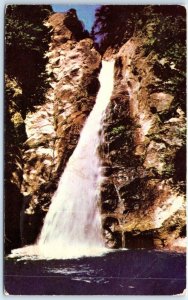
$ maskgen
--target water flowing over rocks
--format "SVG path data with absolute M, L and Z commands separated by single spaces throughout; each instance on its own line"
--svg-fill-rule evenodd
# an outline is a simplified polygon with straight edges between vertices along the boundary
M 73 153 L 68 161 L 65 169 L 59 181 L 57 190 L 54 195 L 46 217 L 44 223 L 38 242 L 39 249 L 43 257 L 60 258 L 72 258 L 84 256 L 96 256 L 106 252 L 102 232 L 99 197 L 101 170 L 100 162 L 98 154 L 98 146 L 100 142 L 100 137 L 99 133 L 101 129 L 101 124 L 104 113 L 109 102 L 113 88 L 114 68 L 114 61 L 107 62 L 103 61 L 99 77 L 100 83 L 100 88 L 96 98 L 96 102 L 81 132 L 79 141 Z M 108 86 L 105 82 L 108 75 Z
M 171 248 L 176 239 L 184 240 L 185 236 L 185 151 L 185 112 L 178 106 L 174 115 L 171 111 L 171 105 L 174 99 L 173 95 L 168 94 L 165 90 L 153 93 L 149 87 L 158 83 L 158 79 L 154 72 L 153 66 L 156 61 L 156 55 L 151 52 L 148 56 L 144 56 L 143 39 L 134 37 L 121 47 L 118 53 L 114 56 L 116 60 L 115 67 L 115 85 L 112 97 L 106 113 L 105 124 L 103 129 L 104 141 L 100 148 L 100 154 L 103 160 L 103 168 L 104 180 L 101 192 L 101 203 L 104 232 L 106 243 L 109 247 L 146 248 Z M 110 57 L 109 53 L 105 53 L 105 57 Z

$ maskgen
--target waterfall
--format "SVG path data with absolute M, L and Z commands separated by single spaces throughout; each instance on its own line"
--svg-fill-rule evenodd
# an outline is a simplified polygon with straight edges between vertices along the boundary
M 100 255 L 106 252 L 102 235 L 102 231 L 99 202 L 99 198 L 101 175 L 101 166 L 97 151 L 100 141 L 99 131 L 101 130 L 103 116 L 110 99 L 112 93 L 114 80 L 114 61 L 102 61 L 102 67 L 99 75 L 100 87 L 95 104 L 83 128 L 77 145 L 60 179 L 57 190 L 54 195 L 48 212 L 46 216 L 42 230 L 37 242 L 37 244 L 13 250 L 9 256 L 14 257 L 22 256 L 27 258 L 31 257 L 63 259 L 76 258 L 84 256 L 95 256 Z
M 48 212 L 46 216 L 40 237 L 38 241 L 39 249 L 43 256 L 55 258 L 68 258 L 95 255 L 105 249 L 101 231 L 100 210 L 98 201 L 99 191 L 100 169 L 100 163 L 97 151 L 98 146 L 100 142 L 99 132 L 101 125 L 103 114 L 109 102 L 113 88 L 114 66 L 114 61 L 102 61 L 102 67 L 99 75 L 100 87 L 95 104 L 82 130 L 78 144 L 68 162 L 63 174 L 60 179 L 57 190 L 54 195 Z

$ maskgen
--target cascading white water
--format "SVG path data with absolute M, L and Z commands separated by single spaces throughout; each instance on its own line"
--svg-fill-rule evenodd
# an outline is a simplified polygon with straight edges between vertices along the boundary
M 81 133 L 78 144 L 69 160 L 58 185 L 58 188 L 52 199 L 52 203 L 47 214 L 38 243 L 39 249 L 43 256 L 57 258 L 69 258 L 94 255 L 104 250 L 104 244 L 101 232 L 101 228 L 100 215 L 97 198 L 99 191 L 98 186 L 100 175 L 100 163 L 97 152 L 97 148 L 100 141 L 99 132 L 103 115 L 109 101 L 113 88 L 114 66 L 114 61 L 103 61 L 99 79 L 101 86 L 97 96 L 95 105 L 88 118 Z
M 24 256 L 28 258 L 35 256 L 42 258 L 57 258 L 61 259 L 74 258 L 85 256 L 95 256 L 100 255 L 106 252 L 102 236 L 101 229 L 100 211 L 98 201 L 100 176 L 100 162 L 97 151 L 100 141 L 99 131 L 102 125 L 103 114 L 109 102 L 113 90 L 114 72 L 114 61 L 102 61 L 102 66 L 99 77 L 100 87 L 95 104 L 82 130 L 78 144 L 68 162 L 63 174 L 60 179 L 57 190 L 54 195 L 48 212 L 46 216 L 40 236 L 36 245 L 13 250 L 10 257 Z

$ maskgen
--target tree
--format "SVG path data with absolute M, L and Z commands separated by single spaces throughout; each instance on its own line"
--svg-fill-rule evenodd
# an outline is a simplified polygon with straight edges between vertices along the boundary
M 136 6 L 125 5 L 127 6 L 121 5 L 103 5 L 97 9 L 95 16 L 95 21 L 91 33 L 94 39 L 98 44 L 100 52 L 104 53 L 106 49 L 110 46 L 117 49 L 127 41 L 133 35 L 141 13 L 145 6 L 141 6 L 135 5 Z
M 45 5 L 9 5 L 6 10 L 5 31 L 5 71 L 9 77 L 17 79 L 23 91 L 23 101 L 20 100 L 19 107 L 24 116 L 28 110 L 32 110 L 34 105 L 43 101 L 45 90 L 46 92 L 47 84 L 45 70 L 46 61 L 44 57 L 44 53 L 48 49 L 48 45 L 50 41 L 49 29 L 42 24 L 46 18 L 48 18 L 52 10 L 51 6 Z
M 156 54 L 157 59 L 154 68 L 156 76 L 160 79 L 158 85 L 151 88 L 156 92 L 161 90 L 165 90 L 175 96 L 173 106 L 174 112 L 179 105 L 185 112 L 186 104 L 186 21 L 186 11 L 184 7 L 177 5 L 173 6 L 173 5 L 134 6 L 130 5 L 102 5 L 96 12 L 94 25 L 92 29 L 92 35 L 98 47 L 99 51 L 103 54 L 108 47 L 112 47 L 116 51 L 129 39 L 134 36 L 138 36 L 143 38 L 143 47 L 145 50 L 145 57 L 152 51 Z M 163 65 L 160 62 L 162 58 L 165 62 Z

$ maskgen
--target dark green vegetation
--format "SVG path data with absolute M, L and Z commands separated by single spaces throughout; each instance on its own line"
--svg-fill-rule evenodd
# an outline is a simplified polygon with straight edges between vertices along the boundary
M 5 196 L 6 200 L 5 205 L 5 231 L 6 249 L 18 247 L 20 244 L 20 213 L 22 205 L 22 196 L 20 192 L 22 177 L 22 156 L 23 144 L 26 139 L 24 120 L 27 112 L 34 110 L 34 105 L 41 104 L 44 100 L 44 95 L 48 87 L 47 78 L 45 71 L 46 60 L 43 55 L 47 49 L 50 38 L 49 29 L 42 24 L 48 17 L 52 11 L 51 6 L 45 5 L 33 6 L 35 5 L 9 5 L 6 10 L 5 29 Z
M 156 75 L 159 79 L 158 85 L 149 87 L 154 93 L 163 90 L 175 96 L 174 102 L 171 110 L 175 111 L 179 105 L 185 112 L 186 94 L 186 76 L 186 11 L 184 7 L 180 6 L 139 6 L 103 5 L 96 11 L 96 19 L 92 31 L 92 35 L 97 44 L 99 51 L 103 54 L 108 48 L 112 48 L 117 51 L 129 39 L 133 36 L 139 36 L 143 38 L 146 57 L 151 51 L 156 53 L 158 57 L 155 64 L 154 69 Z M 163 118 L 167 114 L 165 111 Z
M 5 36 L 5 46 L 6 60 L 5 64 L 6 68 L 6 72 L 10 78 L 15 78 L 20 85 L 22 90 L 22 99 L 19 99 L 16 104 L 24 115 L 28 110 L 33 109 L 33 106 L 42 102 L 47 85 L 47 77 L 45 73 L 45 65 L 46 61 L 44 58 L 44 54 L 47 49 L 50 38 L 49 29 L 42 24 L 52 11 L 51 6 L 9 5 L 6 11 Z M 7 93 L 8 100 L 11 92 L 8 88 Z
M 156 9 L 152 8 L 148 9 L 148 13 L 151 13 L 151 20 L 150 16 L 144 27 L 143 34 L 146 34 L 147 40 L 145 47 L 146 55 L 152 51 L 156 52 L 158 56 L 158 60 L 155 64 L 154 69 L 156 76 L 160 79 L 158 86 L 151 86 L 151 90 L 155 92 L 163 90 L 175 96 L 174 102 L 171 108 L 171 112 L 176 110 L 178 106 L 182 108 L 184 112 L 186 108 L 186 13 L 185 8 L 178 6 L 170 8 L 161 9 L 159 5 Z
M 144 6 L 140 6 L 136 5 L 137 6 L 107 5 L 103 5 L 96 11 L 95 20 L 91 33 L 101 53 L 104 53 L 107 48 L 111 47 L 114 49 L 119 49 L 128 39 L 132 37 L 137 27 L 138 21 L 141 21 L 140 17 L 143 10 Z

